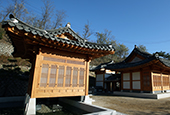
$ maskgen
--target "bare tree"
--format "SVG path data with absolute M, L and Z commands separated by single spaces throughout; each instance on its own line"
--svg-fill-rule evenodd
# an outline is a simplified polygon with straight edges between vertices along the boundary
M 64 21 L 65 23 L 66 14 L 64 10 L 56 10 L 55 15 L 55 19 L 54 23 L 53 21 L 54 25 L 53 29 L 55 29 L 61 26 L 62 28 Z
M 23 21 L 25 19 L 25 15 L 29 13 L 28 12 L 24 5 L 24 0 L 12 0 L 12 3 L 5 8 L 3 8 L 5 9 L 1 11 L 1 21 L 3 21 L 7 18 L 10 13 L 11 13 L 18 18 L 22 19 Z
M 42 7 L 42 10 L 41 19 L 37 20 L 39 25 L 39 28 L 44 29 L 49 29 L 50 28 L 51 18 L 53 14 L 52 15 L 54 8 L 54 7 L 51 1 L 49 0 L 43 0 L 44 7 Z
M 87 21 L 87 25 L 86 23 L 83 29 L 83 34 L 82 35 L 84 39 L 88 40 L 89 37 L 94 33 L 90 28 L 89 21 Z
M 42 6 L 42 12 L 40 18 L 34 17 L 30 18 L 32 19 L 31 23 L 35 24 L 33 25 L 35 26 L 42 29 L 54 29 L 58 28 L 58 27 L 63 25 L 64 21 L 65 21 L 66 15 L 65 11 L 61 10 L 56 10 L 55 14 L 54 12 L 54 8 L 55 8 L 53 4 L 50 0 L 43 0 L 44 6 L 43 8 Z

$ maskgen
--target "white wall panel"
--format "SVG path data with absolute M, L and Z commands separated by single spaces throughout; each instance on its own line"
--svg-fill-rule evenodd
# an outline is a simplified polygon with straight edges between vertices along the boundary
M 96 81 L 103 81 L 103 74 L 97 74 L 96 77 Z
M 140 80 L 140 72 L 133 72 L 132 75 L 132 80 Z
M 123 73 L 123 80 L 130 80 L 130 73 Z
M 130 89 L 130 82 L 123 82 L 123 89 Z
M 133 81 L 132 84 L 132 88 L 135 89 L 141 89 L 140 82 L 141 81 Z

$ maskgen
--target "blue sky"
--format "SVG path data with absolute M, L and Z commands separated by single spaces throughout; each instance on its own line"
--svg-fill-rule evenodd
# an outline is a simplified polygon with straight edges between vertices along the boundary
M 134 45 L 143 45 L 147 47 L 148 52 L 153 53 L 157 51 L 161 51 L 170 52 L 170 0 L 52 0 L 57 10 L 62 10 L 66 11 L 67 17 L 65 23 L 70 22 L 73 30 L 81 34 L 83 30 L 84 25 L 89 21 L 91 29 L 95 32 L 102 32 L 106 29 L 110 30 L 115 37 L 115 40 L 119 43 L 123 44 L 129 48 L 129 52 L 133 51 Z M 42 4 L 42 0 L 27 0 L 25 5 L 28 10 L 34 10 L 35 13 L 39 14 L 41 10 Z M 94 35 L 89 38 L 94 41 L 96 39 Z M 5 2 L 2 3 L 6 4 Z

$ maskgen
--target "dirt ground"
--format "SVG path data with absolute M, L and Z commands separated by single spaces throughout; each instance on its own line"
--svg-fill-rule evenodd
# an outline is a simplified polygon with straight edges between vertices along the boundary
M 100 106 L 111 109 L 116 110 L 118 112 L 119 112 L 131 115 L 170 115 L 170 98 L 160 99 L 159 100 L 155 99 L 138 98 L 132 97 L 119 96 L 111 95 L 95 95 L 90 97 L 96 101 L 92 103 L 95 105 Z

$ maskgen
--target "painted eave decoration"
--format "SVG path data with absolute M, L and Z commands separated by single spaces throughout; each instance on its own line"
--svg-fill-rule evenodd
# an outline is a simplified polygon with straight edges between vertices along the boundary
M 87 41 L 83 39 L 78 35 L 68 26 L 62 28 L 51 30 L 45 30 L 34 27 L 23 22 L 12 15 L 10 15 L 10 20 L 5 21 L 2 23 L 2 27 L 5 28 L 6 31 L 10 38 L 15 49 L 13 55 L 16 57 L 20 56 L 18 57 L 26 58 L 30 57 L 30 53 L 35 52 L 37 48 L 45 47 L 50 49 L 76 53 L 78 54 L 85 55 L 91 59 L 93 59 L 110 54 L 114 54 L 115 50 L 113 46 L 114 45 L 99 44 L 88 42 Z
M 158 66 L 165 68 L 170 69 L 170 61 L 166 59 L 161 58 L 158 53 L 150 54 L 151 53 L 141 51 L 140 49 L 135 46 L 134 50 L 131 53 L 124 61 L 118 63 L 110 64 L 105 67 L 107 69 L 119 71 L 124 71 L 126 68 L 126 70 L 131 69 L 135 69 L 140 68 L 154 64 L 156 64 Z M 139 59 L 135 61 L 132 61 L 136 58 L 134 57 L 139 57 Z

